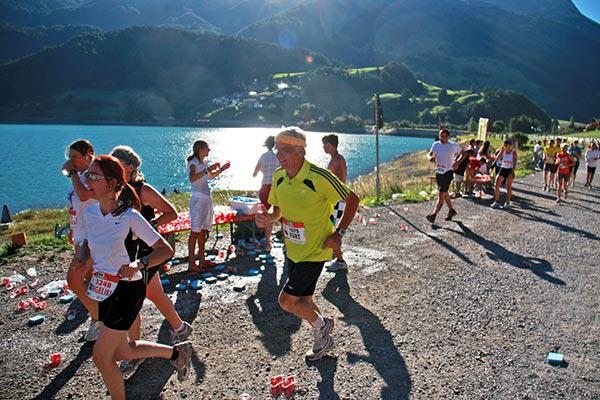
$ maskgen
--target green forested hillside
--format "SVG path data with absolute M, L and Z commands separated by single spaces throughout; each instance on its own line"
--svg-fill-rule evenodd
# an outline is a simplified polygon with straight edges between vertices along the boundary
M 587 119 L 596 114 L 600 104 L 600 59 L 600 26 L 579 14 L 569 0 L 520 1 L 480 0 L 379 0 L 367 2 L 356 0 L 320 0 L 310 2 L 286 12 L 258 22 L 241 31 L 241 35 L 294 47 L 310 48 L 352 65 L 380 65 L 389 61 L 400 60 L 405 63 L 422 78 L 437 85 L 452 88 L 475 87 L 479 89 L 501 87 L 520 91 L 533 98 L 555 115 L 574 115 L 579 119 Z
M 0 23 L 0 64 L 18 58 L 41 51 L 44 47 L 61 45 L 74 37 L 83 33 L 92 32 L 98 32 L 100 29 L 89 26 L 81 25 L 68 26 L 32 27 L 20 26 L 8 23 Z
M 386 121 L 402 124 L 417 124 L 436 125 L 441 119 L 456 125 L 465 125 L 471 120 L 486 117 L 493 121 L 502 120 L 507 128 L 510 120 L 524 115 L 535 122 L 535 126 L 549 126 L 550 118 L 546 112 L 526 96 L 517 92 L 498 89 L 475 92 L 468 89 L 458 90 L 449 90 L 418 81 L 406 66 L 398 63 L 392 63 L 382 67 L 373 67 L 358 69 L 349 69 L 325 67 L 304 73 L 280 73 L 274 75 L 264 84 L 271 89 L 241 97 L 208 113 L 204 117 L 215 121 L 224 120 L 266 121 L 313 125 L 323 128 L 341 126 L 359 128 L 371 122 L 373 110 L 372 101 L 374 93 L 380 93 Z
M 132 28 L 123 31 L 85 34 L 74 39 L 67 44 L 0 66 L 0 114 L 5 118 L 34 117 L 115 119 L 119 120 L 150 120 L 154 117 L 160 118 L 191 119 L 203 103 L 216 96 L 242 89 L 256 78 L 280 71 L 307 70 L 332 63 L 324 57 L 305 50 L 287 50 L 268 44 L 240 38 L 162 28 Z

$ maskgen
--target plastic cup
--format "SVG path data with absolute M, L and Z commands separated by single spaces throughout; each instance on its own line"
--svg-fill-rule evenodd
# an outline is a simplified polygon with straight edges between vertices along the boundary
M 46 366 L 51 368 L 60 365 L 61 359 L 61 355 L 58 353 L 57 353 L 50 354 L 49 359 L 49 360 Z

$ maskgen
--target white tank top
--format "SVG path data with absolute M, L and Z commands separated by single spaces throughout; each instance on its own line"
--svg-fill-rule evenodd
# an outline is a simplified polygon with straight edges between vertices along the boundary
M 510 152 L 512 153 L 502 153 L 502 160 L 501 167 L 507 169 L 512 169 L 514 166 L 514 150 Z

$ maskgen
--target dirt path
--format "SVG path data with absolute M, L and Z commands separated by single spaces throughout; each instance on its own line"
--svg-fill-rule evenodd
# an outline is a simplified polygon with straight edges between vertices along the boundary
M 376 218 L 377 225 L 352 225 L 345 248 L 351 267 L 349 273 L 323 273 L 316 296 L 324 312 L 336 316 L 334 356 L 307 365 L 302 356 L 311 343 L 308 326 L 281 310 L 277 304 L 277 294 L 282 284 L 283 267 L 267 268 L 261 277 L 233 277 L 197 292 L 174 292 L 172 284 L 168 289 L 185 320 L 193 321 L 195 353 L 192 378 L 184 384 L 177 383 L 171 367 L 163 360 L 148 360 L 126 386 L 130 399 L 162 398 L 237 399 L 245 391 L 257 399 L 269 399 L 268 377 L 285 373 L 295 374 L 300 386 L 296 399 L 399 399 L 463 398 L 600 399 L 599 287 L 600 191 L 576 187 L 565 204 L 556 204 L 552 195 L 540 191 L 539 175 L 516 182 L 513 210 L 490 210 L 488 201 L 458 199 L 455 204 L 459 213 L 454 222 L 441 222 L 435 230 L 424 219 L 432 204 L 396 205 L 369 210 L 367 216 Z M 3 293 L 0 303 L 0 399 L 105 398 L 106 390 L 91 360 L 92 346 L 78 342 L 87 317 L 77 302 L 66 306 L 50 300 L 44 324 L 29 328 L 24 322 L 35 313 L 16 314 L 16 302 Z M 1 266 L 1 275 L 36 265 L 43 283 L 63 276 L 68 257 L 23 260 L 17 265 Z M 152 306 L 144 307 L 144 338 L 166 341 L 169 329 Z M 569 364 L 564 369 L 544 363 L 548 351 L 561 350 Z M 41 367 L 50 352 L 64 353 L 61 366 L 46 371 Z M 259 264 L 248 257 L 231 262 L 242 272 Z M 69 307 L 80 311 L 76 320 L 68 321 L 63 317 Z M 233 292 L 233 284 L 241 279 L 248 283 L 245 292 Z M 174 283 L 184 276 L 175 269 L 166 276 Z M 399 228 L 406 223 L 407 233 Z

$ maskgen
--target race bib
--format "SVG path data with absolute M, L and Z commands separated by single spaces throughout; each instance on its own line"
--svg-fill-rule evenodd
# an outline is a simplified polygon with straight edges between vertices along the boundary
M 511 169 L 512 167 L 512 162 L 510 161 L 502 161 L 502 168 L 507 169 Z
M 562 163 L 560 164 L 559 165 L 559 169 L 565 169 L 566 167 L 567 166 L 563 163 Z
M 76 226 L 77 220 L 76 212 L 74 209 L 70 208 L 68 211 L 69 223 L 71 227 L 71 230 L 74 230 Z
M 444 174 L 447 170 L 447 166 L 443 164 L 436 164 L 436 168 L 435 169 L 436 173 Z
M 282 218 L 281 220 L 284 233 L 286 239 L 294 243 L 302 245 L 306 243 L 305 228 L 304 224 L 300 222 L 291 222 L 286 220 Z
M 92 299 L 100 302 L 103 301 L 113 294 L 116 289 L 120 279 L 119 276 L 113 275 L 107 273 L 99 272 L 94 272 L 90 281 L 87 292 L 87 295 Z

